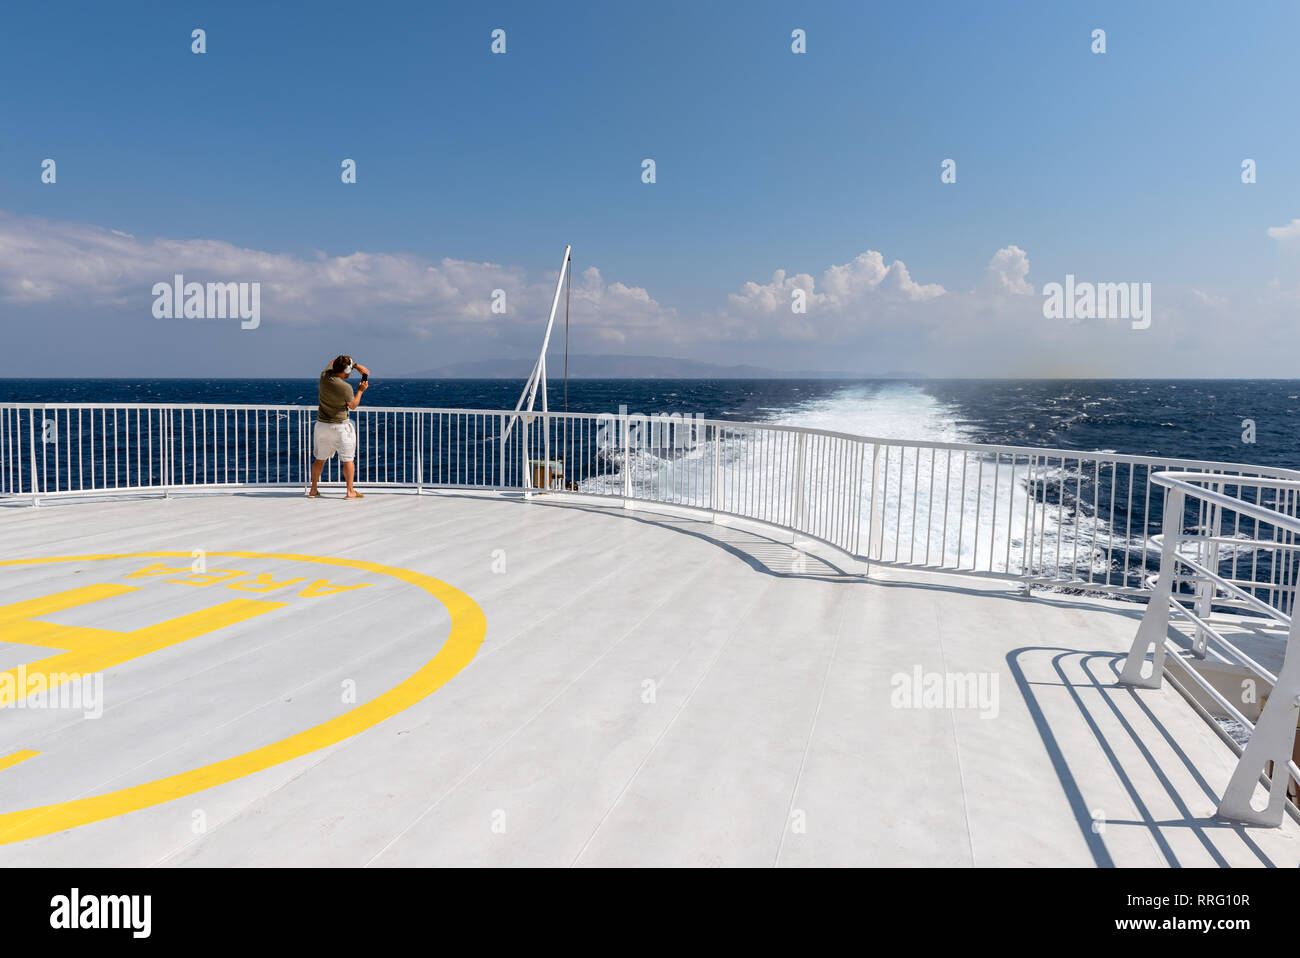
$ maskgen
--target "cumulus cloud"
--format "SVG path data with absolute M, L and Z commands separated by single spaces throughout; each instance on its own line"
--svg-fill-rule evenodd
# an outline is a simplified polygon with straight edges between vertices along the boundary
M 1280 241 L 1300 238 L 1300 218 L 1296 218 L 1291 220 L 1287 225 L 1276 227 L 1271 227 L 1267 229 L 1267 235 L 1272 238 Z
M 598 321 L 593 331 L 596 343 L 619 353 L 621 347 L 652 342 L 682 342 L 686 337 L 686 329 L 680 321 L 676 310 L 658 303 L 644 288 L 631 286 L 617 281 L 607 284 L 596 267 L 588 267 L 574 283 L 572 293 L 575 311 L 580 310 L 582 315 Z
M 823 280 L 828 303 L 838 308 L 848 307 L 876 296 L 901 301 L 924 301 L 944 294 L 944 288 L 937 284 L 919 284 L 913 281 L 905 264 L 896 260 L 886 267 L 883 256 L 879 251 L 867 250 L 848 264 L 831 267 L 824 272 Z
M 170 281 L 178 272 L 191 282 L 260 282 L 262 289 L 262 314 L 271 323 L 305 326 L 325 325 L 345 319 L 356 330 L 407 331 L 422 337 L 449 327 L 479 332 L 496 339 L 520 323 L 534 327 L 548 314 L 554 290 L 555 275 L 532 275 L 521 267 L 444 258 L 435 262 L 412 254 L 357 252 L 335 257 L 320 252 L 313 258 L 251 249 L 216 240 L 156 238 L 144 241 L 120 230 L 0 213 L 0 299 L 19 305 L 78 303 L 88 307 L 150 304 L 152 284 Z M 646 290 L 619 282 L 607 283 L 596 268 L 589 268 L 574 285 L 573 297 L 590 308 L 590 315 L 610 318 L 606 339 L 614 343 L 640 335 L 661 335 L 676 327 L 676 312 L 657 303 Z M 506 313 L 492 313 L 493 290 L 505 292 Z
M 847 264 L 830 266 L 823 272 L 821 292 L 817 291 L 813 277 L 805 273 L 791 275 L 779 268 L 768 283 L 747 282 L 741 292 L 729 294 L 728 303 L 734 309 L 767 313 L 789 311 L 795 289 L 803 290 L 809 305 L 841 311 L 873 300 L 903 302 L 921 301 L 943 295 L 946 290 L 939 284 L 919 284 L 913 280 L 905 264 L 897 260 L 886 266 L 882 253 L 869 249 Z
M 797 342 L 835 341 L 847 344 L 868 333 L 922 336 L 990 309 L 1005 307 L 1006 297 L 1030 296 L 1036 292 L 1028 280 L 1029 262 L 1026 252 L 1013 244 L 997 251 L 987 265 L 983 282 L 974 290 L 951 290 L 938 283 L 922 283 L 914 279 L 907 265 L 898 259 L 887 263 L 881 251 L 867 250 L 846 263 L 828 267 L 817 281 L 812 275 L 777 269 L 768 283 L 747 282 L 741 290 L 728 296 L 726 307 L 709 315 L 707 327 L 715 335 L 753 339 L 769 338 Z M 795 312 L 796 290 L 802 291 L 805 312 Z
M 869 249 L 847 263 L 828 267 L 822 274 L 820 288 L 812 275 L 805 273 L 788 274 L 784 269 L 775 270 L 769 283 L 747 282 L 739 292 L 728 294 L 726 307 L 706 316 L 705 333 L 726 338 L 814 341 L 836 335 L 872 316 L 896 311 L 902 307 L 944 296 L 945 290 L 940 284 L 921 284 L 914 281 L 905 264 L 897 259 L 887 265 L 881 252 Z M 796 289 L 802 292 L 803 313 L 793 310 Z
M 299 367 L 305 349 L 361 351 L 400 373 L 456 360 L 517 356 L 534 350 L 554 294 L 555 274 L 514 265 L 388 252 L 300 255 L 247 248 L 211 239 L 141 238 L 121 230 L 0 212 L 0 303 L 13 347 L 44 363 L 42 375 L 72 375 L 74 366 L 106 362 L 119 371 L 131 362 L 172 375 L 254 366 L 262 375 Z M 686 357 L 783 369 L 835 369 L 862 374 L 901 368 L 936 375 L 1233 375 L 1220 353 L 1203 348 L 1228 329 L 1273 346 L 1248 374 L 1286 374 L 1300 285 L 1280 281 L 1256 291 L 1156 287 L 1152 329 L 1136 332 L 1126 323 L 1052 322 L 1045 317 L 1025 249 L 1009 244 L 991 254 L 978 280 L 969 288 L 946 286 L 873 248 L 815 273 L 782 268 L 715 297 L 716 306 L 684 314 L 645 287 L 590 266 L 572 278 L 573 349 L 582 351 Z M 152 286 L 181 272 L 189 282 L 261 282 L 261 323 L 254 351 L 235 325 L 165 322 L 152 318 Z M 1300 237 L 1299 219 L 1268 231 L 1278 240 Z M 507 313 L 492 312 L 493 290 L 506 292 Z M 184 354 L 186 366 L 175 366 L 166 356 Z
M 986 278 L 988 283 L 994 290 L 1015 295 L 1026 295 L 1035 293 L 1035 289 L 1027 280 L 1029 269 L 1028 255 L 1017 246 L 1011 245 L 998 250 L 986 268 Z
M 149 336 L 153 285 L 183 274 L 187 282 L 260 282 L 262 322 L 270 329 L 344 328 L 355 335 L 420 342 L 419 354 L 454 342 L 459 355 L 488 357 L 530 350 L 553 299 L 555 275 L 510 265 L 445 258 L 434 260 L 408 253 L 357 251 L 342 255 L 299 255 L 254 249 L 212 239 L 138 238 L 123 230 L 0 213 L 0 302 L 33 309 L 50 308 L 72 326 L 114 307 L 144 323 L 136 335 Z M 778 268 L 767 282 L 750 281 L 723 298 L 717 308 L 686 317 L 641 286 L 605 276 L 591 265 L 572 281 L 575 346 L 592 351 L 700 356 L 698 347 L 711 344 L 715 359 L 787 365 L 780 351 L 788 344 L 832 351 L 869 343 L 877 352 L 890 345 L 898 353 L 916 352 L 966 336 L 1006 320 L 1008 302 L 1030 293 L 1028 255 L 1015 245 L 994 252 L 977 289 L 952 291 L 939 283 L 918 281 L 906 264 L 872 248 L 815 275 Z M 492 312 L 495 289 L 505 291 L 506 313 Z M 804 312 L 792 311 L 795 291 L 801 292 Z M 185 335 L 184 327 L 170 327 L 169 336 Z M 737 354 L 747 344 L 754 352 Z

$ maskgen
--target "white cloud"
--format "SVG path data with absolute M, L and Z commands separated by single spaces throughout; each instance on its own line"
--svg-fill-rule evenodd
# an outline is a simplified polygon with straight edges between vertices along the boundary
M 897 260 L 886 266 L 881 252 L 868 250 L 847 264 L 831 266 L 823 272 L 821 293 L 817 291 L 813 277 L 805 273 L 790 275 L 783 269 L 776 270 L 770 282 L 763 284 L 748 281 L 741 292 L 729 294 L 728 305 L 735 311 L 765 313 L 790 313 L 793 289 L 805 291 L 810 313 L 815 305 L 835 311 L 843 311 L 875 301 L 914 302 L 941 296 L 946 290 L 939 284 L 916 284 L 903 262 Z
M 1282 241 L 1300 238 L 1300 217 L 1292 220 L 1287 224 L 1279 227 L 1271 227 L 1267 229 L 1267 235 L 1276 240 Z
M 1027 281 L 1029 263 L 1027 254 L 1017 246 L 1011 245 L 998 250 L 986 268 L 986 277 L 993 290 L 1018 295 L 1028 295 L 1036 292 L 1032 284 Z
M 896 260 L 886 266 L 882 253 L 868 249 L 848 263 L 830 266 L 822 273 L 821 288 L 809 273 L 788 274 L 784 269 L 777 269 L 768 283 L 747 282 L 740 292 L 729 294 L 726 307 L 706 316 L 702 335 L 712 338 L 769 339 L 780 341 L 824 342 L 885 313 L 945 295 L 942 285 L 916 283 L 903 262 Z M 793 312 L 794 290 L 803 290 L 806 312 Z
M 344 320 L 356 331 L 405 331 L 424 337 L 449 326 L 499 339 L 522 326 L 535 331 L 550 310 L 555 276 L 535 275 L 520 267 L 445 258 L 435 262 L 410 254 L 356 252 L 338 257 L 319 253 L 313 258 L 250 249 L 215 240 L 138 239 L 120 230 L 0 213 L 0 298 L 14 304 L 78 303 L 91 311 L 113 304 L 149 307 L 153 283 L 170 281 L 176 272 L 195 282 L 261 282 L 263 319 L 272 323 L 305 326 L 325 325 Z M 597 269 L 591 267 L 574 283 L 573 296 L 588 315 L 600 318 L 599 334 L 607 343 L 672 333 L 677 313 L 657 303 L 645 290 L 618 282 L 606 283 Z M 493 290 L 505 290 L 507 311 L 503 314 L 491 312 Z
M 917 336 L 966 323 L 971 316 L 991 310 L 1008 311 L 1007 296 L 1028 296 L 1037 292 L 1028 281 L 1029 263 L 1026 252 L 1013 244 L 996 251 L 986 268 L 984 280 L 976 290 L 953 291 L 938 283 L 917 283 L 905 263 L 896 259 L 887 265 L 881 252 L 869 249 L 845 264 L 828 266 L 819 282 L 807 273 L 790 274 L 779 268 L 768 283 L 747 282 L 740 292 L 729 294 L 726 307 L 709 316 L 707 326 L 713 335 L 748 339 L 851 344 L 868 335 Z M 804 291 L 805 314 L 792 311 L 795 289 Z M 1020 314 L 1022 304 L 1016 303 L 1013 311 Z
M 1230 302 L 1224 297 L 1219 295 L 1208 293 L 1196 288 L 1190 288 L 1189 294 L 1195 302 L 1204 307 L 1221 310 L 1230 307 Z
M 1025 249 L 1009 244 L 994 252 L 971 289 L 916 280 L 907 265 L 870 249 L 818 274 L 777 268 L 767 282 L 749 281 L 728 295 L 719 290 L 716 307 L 684 315 L 643 287 L 606 277 L 594 265 L 572 278 L 573 351 L 666 355 L 792 369 L 839 369 L 862 373 L 908 368 L 933 375 L 1286 375 L 1297 345 L 1293 318 L 1300 287 L 1288 282 L 1253 291 L 1155 286 L 1153 328 L 1135 332 L 1125 323 L 1053 322 L 1044 318 Z M 0 298 L 13 347 L 48 356 L 46 375 L 68 374 L 76 347 L 83 347 L 83 364 L 105 353 L 147 358 L 158 353 L 163 329 L 169 350 L 199 350 L 192 369 L 222 368 L 210 349 L 241 350 L 197 325 L 160 325 L 151 317 L 152 286 L 182 272 L 189 282 L 260 281 L 263 341 L 280 352 L 259 357 L 264 373 L 302 361 L 300 329 L 322 328 L 377 356 L 386 351 L 393 369 L 429 368 L 445 361 L 526 354 L 534 350 L 554 292 L 555 274 L 512 265 L 359 250 L 342 256 L 276 253 L 205 239 L 138 238 L 124 231 L 0 212 Z M 1272 343 L 1266 358 L 1236 362 L 1203 344 L 1220 340 L 1228 328 L 1242 340 Z M 1300 237 L 1300 219 L 1268 232 L 1277 239 Z M 490 311 L 495 289 L 506 290 L 507 314 Z M 791 311 L 795 290 L 803 292 L 807 312 Z M 115 311 L 112 337 L 100 332 L 109 311 Z
M 246 248 L 218 240 L 157 238 L 142 240 L 122 230 L 0 213 L 0 300 L 19 306 L 57 305 L 61 313 L 82 313 L 87 320 L 114 305 L 149 320 L 153 285 L 181 273 L 191 282 L 261 282 L 263 323 L 276 327 L 345 327 L 356 336 L 413 337 L 420 342 L 452 336 L 464 351 L 487 357 L 530 350 L 551 304 L 555 276 L 501 264 L 445 258 L 435 261 L 411 254 L 358 251 L 344 255 L 301 256 Z M 998 311 L 1008 295 L 1030 292 L 1025 251 L 1010 245 L 994 254 L 980 289 L 954 293 L 937 283 L 918 282 L 904 263 L 869 249 L 847 262 L 827 267 L 820 276 L 776 270 L 769 282 L 747 282 L 717 309 L 685 318 L 641 287 L 606 279 L 594 265 L 573 279 L 574 348 L 596 351 L 700 356 L 699 346 L 712 343 L 716 359 L 786 365 L 783 343 L 833 350 L 892 340 L 896 345 L 946 341 L 949 327 L 968 325 L 970 316 Z M 490 311 L 494 289 L 506 291 L 507 313 Z M 806 294 L 806 313 L 791 312 L 792 292 L 797 289 Z M 737 346 L 751 344 L 753 354 L 736 356 Z

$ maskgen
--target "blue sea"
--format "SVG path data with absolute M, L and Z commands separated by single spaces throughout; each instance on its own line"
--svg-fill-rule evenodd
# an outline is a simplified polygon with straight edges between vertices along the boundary
M 906 381 L 768 380 L 623 380 L 571 380 L 567 386 L 567 408 L 574 412 L 617 412 L 624 404 L 632 414 L 681 413 L 734 421 L 780 422 L 884 438 L 989 443 L 1300 467 L 1300 380 L 928 380 Z M 0 379 L 0 402 L 181 402 L 315 405 L 317 381 L 310 379 Z M 365 405 L 495 409 L 515 407 L 523 383 L 511 380 L 390 380 L 375 376 Z M 566 409 L 565 385 L 557 380 L 549 385 L 551 409 Z M 1254 422 L 1253 443 L 1248 441 L 1247 420 Z

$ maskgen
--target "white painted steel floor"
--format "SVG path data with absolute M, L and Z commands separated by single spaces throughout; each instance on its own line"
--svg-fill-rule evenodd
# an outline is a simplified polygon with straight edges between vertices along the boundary
M 841 571 L 837 554 L 818 548 L 800 570 L 779 533 L 572 499 L 523 500 L 475 494 L 372 494 L 352 502 L 324 499 L 262 493 L 0 507 L 6 559 L 178 551 L 184 558 L 130 557 L 0 565 L 0 670 L 55 654 L 31 642 L 44 627 L 55 650 L 133 632 L 165 644 L 104 670 L 102 718 L 64 709 L 0 708 L 0 865 L 662 865 L 1297 866 L 1300 830 L 1232 828 L 1211 817 L 1236 756 L 1172 688 L 1136 692 L 1113 684 L 1141 606 L 1043 593 L 1026 599 L 999 582 L 873 569 L 870 581 Z M 194 792 L 185 774 L 261 748 L 268 763 L 287 753 L 277 742 L 333 719 L 369 701 L 421 670 L 449 638 L 449 610 L 426 591 L 367 567 L 319 564 L 281 554 L 355 560 L 431 576 L 468 595 L 486 616 L 486 635 L 473 658 L 429 695 L 349 738 Z M 922 671 L 996 674 L 999 694 L 996 718 L 972 709 L 894 708 L 892 676 Z M 260 613 L 182 641 L 156 625 L 239 599 Z M 54 612 L 14 604 L 92 586 L 100 598 Z M 182 571 L 130 578 L 157 563 L 189 567 L 191 550 L 206 550 L 207 578 Z M 241 581 L 269 592 L 230 589 Z

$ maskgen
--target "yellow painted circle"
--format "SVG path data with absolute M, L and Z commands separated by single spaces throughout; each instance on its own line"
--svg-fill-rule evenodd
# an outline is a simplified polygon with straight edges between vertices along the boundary
M 139 785 L 61 803 L 0 814 L 0 844 L 16 842 L 77 827 L 183 797 L 271 767 L 344 740 L 375 725 L 427 697 L 462 670 L 479 650 L 486 633 L 486 619 L 480 607 L 467 595 L 444 582 L 413 571 L 364 561 L 306 555 L 238 551 L 205 553 L 209 556 L 286 560 L 348 567 L 392 577 L 423 589 L 445 606 L 451 618 L 450 634 L 438 652 L 417 671 L 391 689 L 337 717 L 273 743 L 218 762 Z M 151 552 L 71 556 L 34 559 L 0 560 L 0 567 L 64 562 L 142 558 L 192 558 L 192 552 L 159 551 Z

